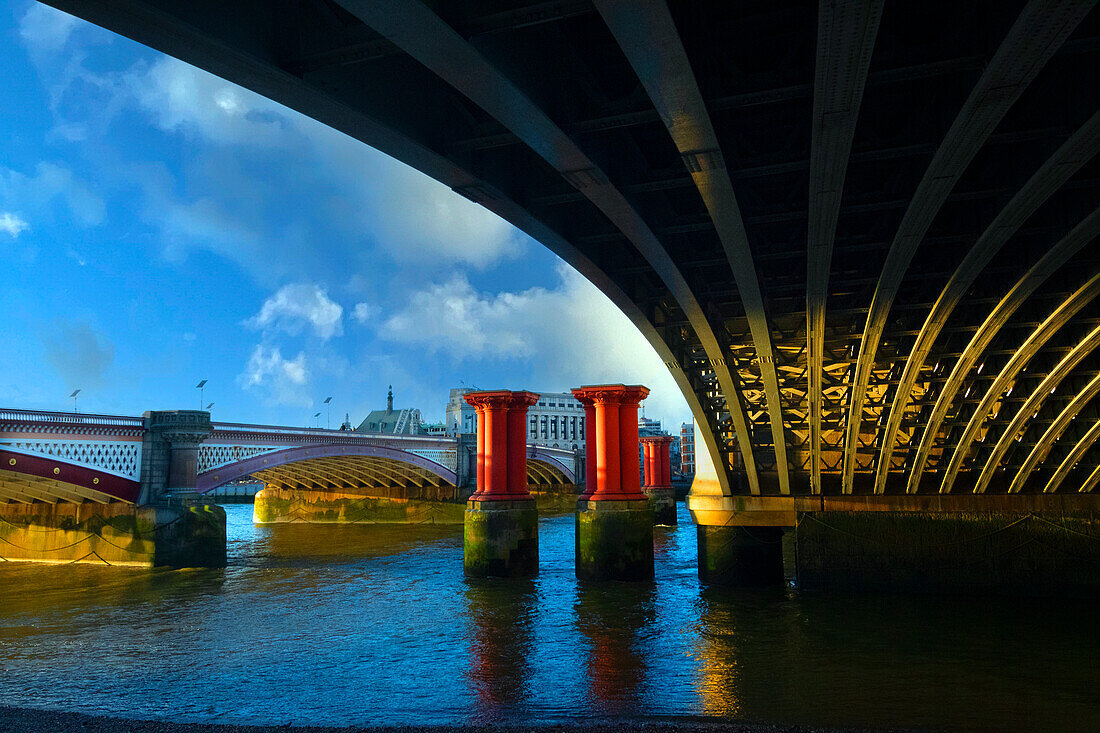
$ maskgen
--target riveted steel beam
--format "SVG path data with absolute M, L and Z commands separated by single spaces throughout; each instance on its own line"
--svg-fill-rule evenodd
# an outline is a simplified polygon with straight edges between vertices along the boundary
M 1024 429 L 1027 423 L 1061 382 L 1071 373 L 1084 358 L 1100 347 L 1100 326 L 1091 332 L 1068 354 L 1060 361 L 1032 392 L 1002 433 L 986 461 L 982 471 L 974 488 L 974 493 L 984 493 L 1012 441 L 1016 439 Z
M 941 390 L 927 423 L 910 475 L 908 491 L 913 494 L 919 485 L 921 475 L 934 439 L 957 393 L 994 338 L 1012 316 L 1047 278 L 1059 269 L 1074 255 L 1100 236 L 1100 209 L 1096 209 L 1040 258 L 1014 285 L 998 303 L 974 333 L 959 359 L 955 362 L 947 382 Z M 945 475 L 939 492 L 948 493 L 964 454 L 965 447 L 961 443 L 952 462 L 952 467 Z M 1051 316 L 1057 319 L 1084 305 L 1080 300 L 1088 291 L 1079 290 L 1066 303 L 1061 315 Z M 1040 340 L 1031 340 L 1028 347 L 1036 352 L 1050 335 Z M 1045 334 L 1052 326 L 1045 322 L 1038 329 Z M 1030 358 L 1031 351 L 1025 357 Z
M 1085 493 L 1090 493 L 1100 482 L 1100 462 L 1085 481 L 1080 488 L 1078 492 Z
M 1086 453 L 1100 438 L 1100 420 L 1097 420 L 1073 447 L 1052 475 L 1044 488 L 1044 493 L 1053 493 L 1057 490 L 1071 471 Z M 1100 465 L 1098 465 L 1089 478 L 1079 490 L 1083 493 L 1090 492 L 1100 477 Z
M 810 180 L 807 243 L 806 316 L 811 491 L 821 492 L 821 467 L 825 318 L 833 245 L 853 139 L 883 5 L 882 1 L 846 2 L 842 0 L 822 0 L 819 4 L 810 165 Z
M 1100 391 L 1100 372 L 1084 388 L 1075 394 L 1073 398 L 1050 424 L 1032 448 L 1027 457 L 1021 465 L 1008 489 L 1009 493 L 1018 493 L 1023 489 L 1036 465 L 1045 458 L 1051 447 L 1080 412 Z
M 662 279 L 691 323 L 718 380 L 735 432 L 751 493 L 759 493 L 759 482 L 747 420 L 739 387 L 727 363 L 726 357 L 702 306 L 673 260 L 641 215 L 604 173 L 549 116 L 487 59 L 429 8 L 417 0 L 390 0 L 382 4 L 360 0 L 336 0 L 341 6 L 370 26 L 516 134 L 529 147 L 558 171 L 567 182 L 582 193 L 620 230 Z M 716 466 L 726 468 L 726 456 L 715 449 Z M 669 365 L 674 374 L 679 365 Z M 710 426 L 709 418 L 700 424 Z
M 1092 4 L 1073 0 L 1030 0 L 1021 13 L 960 111 L 924 175 L 906 210 L 893 241 L 873 296 L 864 331 L 849 408 L 842 490 L 851 493 L 856 467 L 856 454 L 862 422 L 868 383 L 893 302 L 910 262 L 947 196 L 1008 110 L 1083 18 L 1092 10 Z
M 899 427 L 915 386 L 930 352 L 950 316 L 988 264 L 1030 216 L 1074 174 L 1100 151 L 1100 111 L 1098 111 L 1047 160 L 1000 212 L 970 249 L 947 283 L 924 322 L 908 357 L 883 435 L 881 451 L 877 465 L 875 493 L 884 493 Z
M 703 200 L 718 235 L 745 311 L 763 384 L 781 494 L 790 494 L 790 479 L 780 389 L 768 320 L 751 249 L 723 152 L 678 32 L 664 0 L 596 0 L 596 6 L 641 82 L 668 131 Z

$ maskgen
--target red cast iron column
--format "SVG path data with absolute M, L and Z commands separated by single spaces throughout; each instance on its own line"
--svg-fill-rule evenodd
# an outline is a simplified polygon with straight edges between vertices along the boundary
M 470 498 L 477 501 L 510 500 L 530 497 L 526 481 L 526 457 L 525 424 L 528 407 L 538 401 L 535 393 L 501 390 L 469 393 L 464 398 L 478 411 L 478 489 Z
M 597 478 L 595 410 L 592 398 L 578 390 L 573 390 L 574 397 L 582 404 L 584 412 L 585 460 L 585 491 L 577 498 L 585 499 L 591 496 L 596 490 Z
M 528 408 L 537 402 L 539 395 L 528 392 L 512 392 L 507 415 L 508 439 L 508 493 L 513 496 L 525 497 L 530 496 L 527 486 L 527 460 L 526 425 Z
M 637 412 L 639 403 L 648 395 L 649 390 L 643 386 L 601 385 L 573 389 L 573 395 L 584 404 L 591 400 L 595 413 L 594 428 L 586 436 L 589 446 L 594 442 L 596 467 L 595 492 L 588 489 L 580 499 L 597 500 L 636 500 L 645 498 L 640 489 L 640 479 L 637 461 L 638 444 Z

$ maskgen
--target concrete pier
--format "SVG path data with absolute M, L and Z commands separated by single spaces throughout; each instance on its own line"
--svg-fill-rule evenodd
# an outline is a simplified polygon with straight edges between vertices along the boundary
M 784 568 L 782 546 L 783 530 L 775 527 L 721 527 L 699 525 L 697 529 L 699 572 L 700 580 L 706 584 L 747 587 L 772 585 L 782 583 L 784 576 Z
M 577 502 L 576 535 L 576 576 L 582 580 L 645 580 L 653 578 L 653 511 L 648 497 L 642 493 L 638 459 L 638 438 L 637 417 L 638 405 L 650 392 L 643 386 L 600 385 L 575 388 L 572 393 L 584 407 L 588 455 L 586 489 Z
M 406 486 L 324 491 L 265 486 L 254 498 L 253 520 L 260 524 L 301 523 L 394 524 L 462 524 L 468 490 L 449 486 L 439 487 Z
M 226 563 L 226 527 L 224 509 L 214 505 L 170 506 L 138 506 L 122 503 L 101 504 L 89 503 L 16 503 L 0 504 L 0 558 L 10 561 L 57 563 L 84 563 L 118 566 L 223 567 Z
M 538 394 L 502 390 L 469 393 L 464 398 L 477 410 L 477 490 L 469 499 L 464 516 L 464 573 L 469 577 L 531 577 L 538 573 L 538 513 L 535 500 L 527 490 L 526 414 L 529 406 L 537 402 Z

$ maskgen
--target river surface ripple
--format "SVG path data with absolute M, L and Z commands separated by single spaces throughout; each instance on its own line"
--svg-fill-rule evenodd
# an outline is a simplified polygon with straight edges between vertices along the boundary
M 1100 640 L 1091 603 L 892 595 L 815 594 L 780 588 L 762 591 L 701 588 L 696 573 L 694 525 L 681 504 L 679 528 L 657 528 L 655 584 L 578 584 L 573 573 L 573 517 L 545 516 L 540 523 L 541 571 L 536 581 L 463 579 L 461 527 L 360 525 L 252 525 L 251 506 L 228 506 L 229 566 L 223 570 L 141 570 L 75 565 L 0 564 L 0 704 L 150 719 L 268 724 L 358 725 L 476 723 L 577 723 L 601 721 L 735 718 L 791 724 L 928 727 L 960 729 L 1100 730 Z

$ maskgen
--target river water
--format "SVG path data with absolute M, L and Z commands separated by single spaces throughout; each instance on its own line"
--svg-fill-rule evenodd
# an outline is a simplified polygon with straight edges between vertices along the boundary
M 573 516 L 544 517 L 540 525 L 541 573 L 535 581 L 469 581 L 463 578 L 461 527 L 395 526 L 252 525 L 251 506 L 228 506 L 229 566 L 223 570 L 150 570 L 0 563 L 0 704 L 179 721 L 343 725 L 558 722 L 735 718 L 793 724 L 1100 731 L 1100 637 L 1095 606 L 1084 602 L 1036 602 L 999 598 L 813 594 L 781 588 L 759 591 L 702 588 L 697 580 L 694 528 L 681 503 L 680 527 L 656 531 L 656 581 L 651 584 L 578 584 L 573 573 Z

